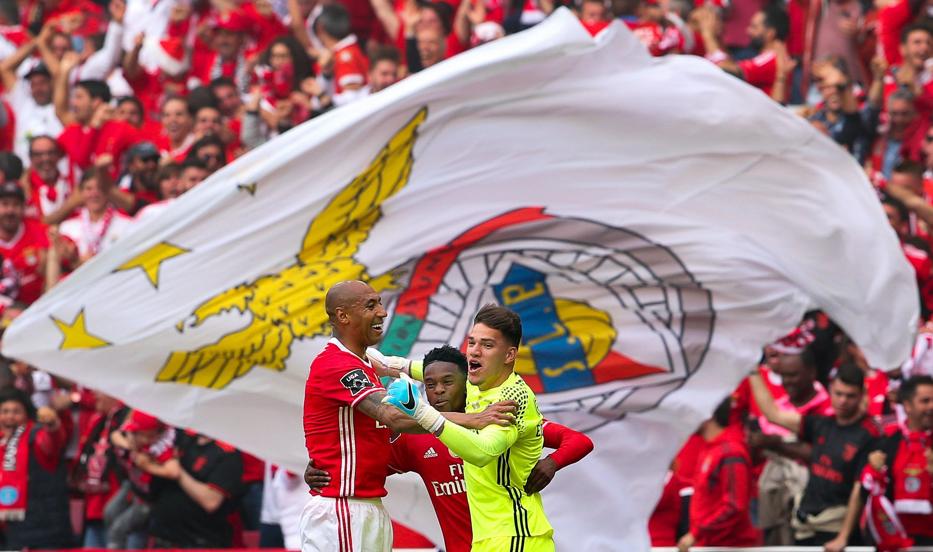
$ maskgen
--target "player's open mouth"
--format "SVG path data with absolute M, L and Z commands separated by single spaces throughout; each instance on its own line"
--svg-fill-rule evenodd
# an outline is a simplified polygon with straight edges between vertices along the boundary
M 381 321 L 380 323 L 374 324 L 371 327 L 374 332 L 381 334 L 383 331 L 383 324 Z
M 468 365 L 468 369 L 469 373 L 474 373 L 480 369 L 482 368 L 482 366 L 479 362 L 475 361 L 470 361 Z

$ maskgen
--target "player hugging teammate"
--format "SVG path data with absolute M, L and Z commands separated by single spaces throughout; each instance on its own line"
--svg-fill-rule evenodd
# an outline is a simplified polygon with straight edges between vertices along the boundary
M 378 499 L 385 495 L 384 482 L 387 471 L 417 471 L 425 481 L 450 551 L 553 551 L 552 529 L 544 513 L 539 491 L 550 481 L 556 470 L 580 459 L 592 450 L 592 444 L 586 436 L 542 419 L 534 393 L 513 370 L 523 332 L 519 315 L 504 307 L 488 304 L 478 312 L 468 336 L 467 356 L 448 346 L 428 353 L 423 364 L 395 357 L 367 356 L 366 348 L 379 342 L 386 313 L 373 289 L 361 282 L 343 282 L 328 292 L 328 312 L 336 337 L 311 366 L 305 401 L 305 428 L 311 464 L 306 474 L 313 496 L 302 518 L 302 550 L 390 550 L 392 530 Z M 374 438 L 366 451 L 372 472 L 381 475 L 381 482 L 369 498 L 348 492 L 347 483 L 360 477 L 355 456 L 349 463 L 344 453 L 339 459 L 332 449 L 355 450 L 360 432 L 354 431 L 362 416 L 352 417 L 356 410 L 372 419 L 361 428 Z M 331 423 L 319 414 L 337 408 L 338 434 L 344 444 L 329 448 L 315 443 Z M 469 512 L 469 527 L 464 527 L 466 516 L 459 479 L 461 458 Z M 422 433 L 403 437 L 391 446 L 385 426 L 402 433 Z M 425 400 L 409 376 L 424 380 L 429 400 Z M 322 387 L 335 381 L 343 386 L 327 397 Z M 385 390 L 378 376 L 399 375 Z M 544 443 L 559 450 L 540 460 Z M 388 469 L 378 472 L 377 463 Z

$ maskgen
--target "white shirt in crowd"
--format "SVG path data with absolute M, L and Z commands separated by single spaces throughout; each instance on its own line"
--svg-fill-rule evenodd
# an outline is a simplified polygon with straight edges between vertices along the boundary
M 114 210 L 97 221 L 91 221 L 87 209 L 82 208 L 78 215 L 61 223 L 59 230 L 61 235 L 68 238 L 77 246 L 79 254 L 82 258 L 98 253 L 107 249 L 128 231 L 133 219 Z

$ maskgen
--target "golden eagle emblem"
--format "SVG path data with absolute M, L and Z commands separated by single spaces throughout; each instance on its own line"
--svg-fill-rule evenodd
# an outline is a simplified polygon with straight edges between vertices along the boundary
M 378 293 L 398 286 L 392 273 L 372 276 L 354 256 L 382 215 L 381 205 L 407 184 L 413 164 L 412 152 L 418 129 L 427 116 L 427 109 L 423 108 L 391 138 L 366 169 L 341 190 L 311 222 L 293 263 L 279 271 L 224 291 L 201 304 L 194 310 L 189 327 L 197 327 L 213 316 L 233 310 L 249 315 L 249 324 L 220 338 L 215 342 L 189 352 L 172 352 L 156 377 L 157 382 L 175 382 L 220 390 L 257 366 L 283 372 L 294 340 L 328 335 L 328 323 L 323 304 L 326 290 L 339 281 L 356 279 L 367 281 Z

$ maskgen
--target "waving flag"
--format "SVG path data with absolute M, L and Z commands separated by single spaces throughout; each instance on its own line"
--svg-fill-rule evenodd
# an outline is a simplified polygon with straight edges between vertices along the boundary
M 560 548 L 594 550 L 646 549 L 645 522 L 659 493 L 667 463 L 683 440 L 757 360 L 762 346 L 793 327 L 807 308 L 819 306 L 843 326 L 877 366 L 897 366 L 908 354 L 918 309 L 914 279 L 865 177 L 843 150 L 760 93 L 697 57 L 650 58 L 630 32 L 616 24 L 594 39 L 563 9 L 534 29 L 465 53 L 359 102 L 305 124 L 234 162 L 56 287 L 17 320 L 4 337 L 3 353 L 124 399 L 177 425 L 194 428 L 296 471 L 306 462 L 299 416 L 308 364 L 329 335 L 322 299 L 331 283 L 361 278 L 383 293 L 390 315 L 382 351 L 416 358 L 440 343 L 461 344 L 475 310 L 490 300 L 512 307 L 524 318 L 525 335 L 516 369 L 530 383 L 548 417 L 590 433 L 597 450 L 588 460 L 561 473 L 544 495 Z M 434 518 L 416 503 L 394 513 L 420 528 Z

